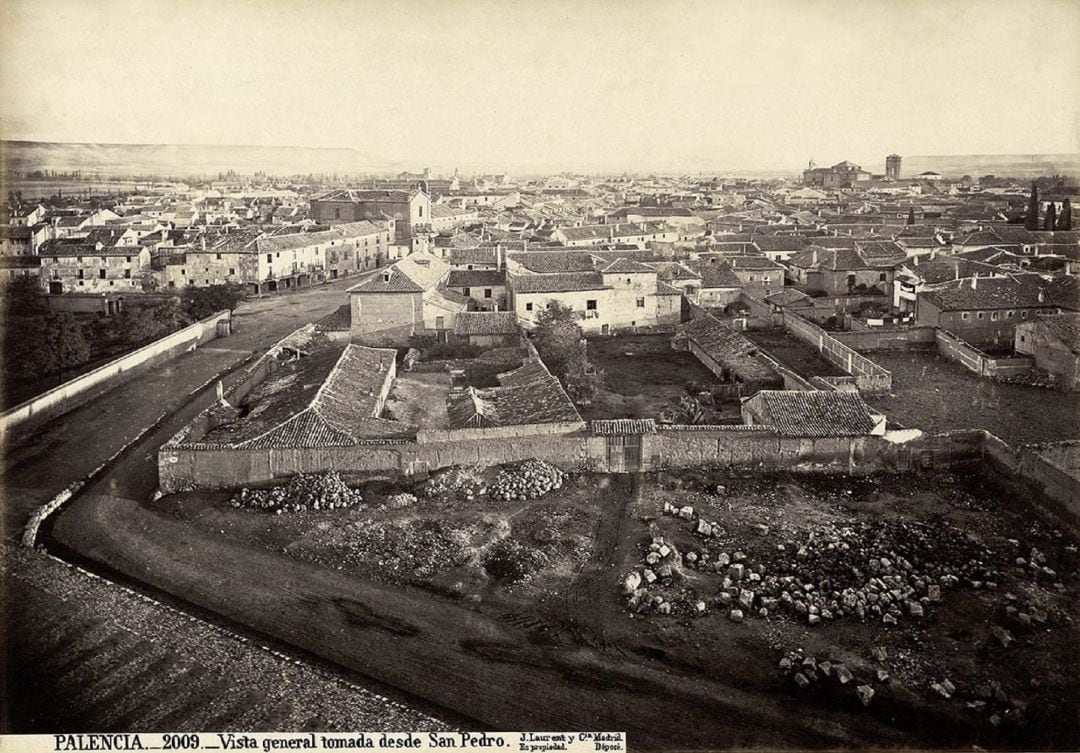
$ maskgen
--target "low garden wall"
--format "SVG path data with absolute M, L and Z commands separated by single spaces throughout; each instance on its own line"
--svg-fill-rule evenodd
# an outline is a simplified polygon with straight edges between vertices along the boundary
M 859 391 L 868 394 L 886 393 L 890 391 L 892 386 L 892 376 L 890 372 L 860 354 L 819 327 L 796 314 L 785 311 L 783 318 L 785 327 L 792 335 L 816 348 L 824 358 L 855 378 Z
M 68 412 L 157 365 L 218 337 L 218 322 L 231 322 L 231 311 L 222 311 L 96 368 L 0 414 L 0 435 L 7 434 L 16 428 L 25 429 Z
M 1062 452 L 1068 453 L 1073 442 L 1053 445 L 1030 445 L 1018 448 L 1013 448 L 995 436 L 986 433 L 984 444 L 984 454 L 991 464 L 1004 474 L 1021 480 L 1031 485 L 1041 492 L 1041 499 L 1034 497 L 1029 501 L 1080 533 L 1080 475 L 1075 467 L 1070 467 Z
M 831 334 L 840 342 L 854 349 L 861 351 L 886 350 L 903 350 L 923 348 L 932 348 L 935 343 L 935 328 L 930 326 L 923 326 L 898 329 L 893 329 L 835 332 Z
M 935 333 L 935 341 L 938 351 L 942 356 L 963 366 L 977 375 L 990 378 L 1014 376 L 1028 372 L 1034 367 L 1034 358 L 1027 356 L 1012 356 L 994 357 L 986 353 L 954 334 L 944 329 L 937 329 Z

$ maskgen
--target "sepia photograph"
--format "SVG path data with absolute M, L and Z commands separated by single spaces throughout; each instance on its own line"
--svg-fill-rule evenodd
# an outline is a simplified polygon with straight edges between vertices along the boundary
M 1080 4 L 1074 0 L 231 0 L 2 0 L 0 17 L 0 751 L 456 750 L 477 753 L 604 753 L 747 750 L 1080 750 L 1080 215 Z

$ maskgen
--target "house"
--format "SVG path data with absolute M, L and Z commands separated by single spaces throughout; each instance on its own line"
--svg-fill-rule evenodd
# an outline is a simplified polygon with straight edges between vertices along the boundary
M 696 296 L 687 293 L 690 300 L 706 308 L 721 308 L 736 302 L 743 291 L 743 282 L 735 273 L 729 263 L 714 258 L 683 262 L 685 266 L 701 277 Z
M 26 225 L 0 225 L 0 257 L 13 256 L 27 256 L 33 254 L 33 232 L 31 227 Z
M 471 300 L 475 307 L 485 311 L 503 311 L 507 305 L 507 274 L 505 270 L 482 269 L 466 270 L 451 269 L 446 282 L 446 287 Z
M 809 245 L 810 240 L 801 235 L 754 235 L 753 240 L 753 246 L 765 257 L 775 262 L 789 260 L 793 254 Z
M 920 262 L 921 257 L 914 257 L 911 261 L 903 265 L 896 271 L 893 287 L 893 307 L 905 312 L 914 312 L 919 294 L 948 284 L 963 279 L 978 277 L 993 277 L 1005 275 L 995 266 L 961 257 L 946 257 L 934 260 Z
M 456 316 L 467 309 L 467 300 L 459 294 L 447 289 L 445 283 L 451 270 L 448 264 L 433 255 L 419 252 L 398 261 L 367 280 L 349 288 L 351 313 L 351 334 L 354 341 L 370 344 L 403 346 L 408 344 L 409 337 L 422 332 L 445 333 L 453 330 Z
M 41 266 L 41 277 L 50 294 L 77 293 L 141 292 L 143 274 L 150 271 L 150 253 L 148 249 L 135 247 L 106 246 L 101 240 L 91 243 L 82 238 L 61 238 L 44 242 L 40 250 Z
M 38 256 L 20 255 L 2 255 L 0 259 L 0 285 L 25 276 L 40 277 L 41 271 L 41 260 Z
M 785 269 L 783 265 L 764 256 L 748 255 L 730 257 L 729 263 L 733 273 L 739 279 L 744 291 L 755 298 L 762 298 L 784 287 L 785 281 Z
M 822 390 L 805 391 L 789 390 L 762 390 L 752 396 L 742 400 L 741 410 L 743 421 L 746 425 L 771 427 L 780 437 L 801 438 L 805 439 L 884 435 L 886 426 L 886 417 L 872 409 L 857 392 Z
M 521 332 L 515 313 L 507 311 L 466 311 L 457 315 L 453 331 L 456 338 L 466 341 L 470 345 L 484 348 L 513 346 L 520 340 Z
M 857 294 L 887 294 L 891 291 L 895 268 L 906 258 L 906 253 L 894 242 L 883 243 L 875 242 L 860 243 L 855 239 L 846 239 L 851 241 L 851 247 L 824 248 L 816 242 L 807 248 L 793 255 L 789 264 L 795 283 L 802 286 L 809 292 L 817 291 L 829 296 L 843 296 Z
M 1000 277 L 960 279 L 919 294 L 916 304 L 916 317 L 918 325 L 940 327 L 971 343 L 979 345 L 1013 344 L 1016 326 L 1023 321 L 1032 320 L 1040 313 L 1059 313 L 1064 304 L 1069 308 L 1076 308 L 1077 302 L 1069 306 L 1055 292 L 1061 289 L 1060 285 L 1052 286 L 1037 275 L 1014 274 Z
M 1038 237 L 1030 231 L 1018 225 L 998 225 L 957 236 L 953 241 L 953 249 L 956 254 L 990 247 L 1007 248 L 1015 248 L 1016 253 L 1024 255 L 1034 255 L 1039 241 Z
M 1080 390 L 1080 312 L 1070 311 L 1057 314 L 1038 314 L 1034 320 L 1023 321 L 1016 326 L 1014 344 L 1014 349 L 1017 354 L 1034 356 L 1036 367 L 1056 376 L 1063 388 L 1072 391 Z
M 624 223 L 563 227 L 556 229 L 551 238 L 571 247 L 587 247 L 617 243 L 633 245 L 643 249 L 648 247 L 649 243 L 665 242 L 672 243 L 679 239 L 679 233 L 677 229 L 664 223 L 643 222 L 643 223 Z

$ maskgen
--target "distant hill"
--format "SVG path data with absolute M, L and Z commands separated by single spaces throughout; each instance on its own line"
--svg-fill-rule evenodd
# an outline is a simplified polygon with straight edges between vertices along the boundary
M 948 178 L 957 178 L 969 175 L 976 178 L 988 175 L 1003 177 L 1032 178 L 1057 174 L 1080 176 L 1080 154 L 1045 154 L 1041 155 L 945 155 L 927 156 L 921 155 L 903 156 L 901 177 L 909 178 L 926 171 L 937 172 Z M 875 172 L 884 172 L 883 167 L 866 167 Z
M 378 172 L 392 167 L 366 160 L 356 149 L 338 148 L 235 146 L 211 146 L 164 144 L 111 144 L 3 141 L 0 146 L 5 172 L 29 173 L 34 171 L 81 172 L 106 176 L 131 176 L 138 175 L 189 176 L 214 175 L 231 170 L 243 175 L 261 172 L 278 175 L 318 173 L 352 173 Z

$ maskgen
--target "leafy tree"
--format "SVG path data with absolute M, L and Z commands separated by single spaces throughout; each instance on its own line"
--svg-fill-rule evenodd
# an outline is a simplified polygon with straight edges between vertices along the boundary
M 5 373 L 16 379 L 27 380 L 36 380 L 80 366 L 89 360 L 91 351 L 80 321 L 71 313 L 62 312 L 45 315 L 15 317 L 7 321 L 3 343 L 3 363 Z
M 236 283 L 228 283 L 221 285 L 214 285 L 206 287 L 188 287 L 182 292 L 183 308 L 192 320 L 200 320 L 224 310 L 233 311 L 246 296 L 243 286 Z
M 159 282 L 157 276 L 152 271 L 148 270 L 142 274 L 140 284 L 143 292 L 156 292 L 159 287 Z
M 1054 202 L 1050 202 L 1045 216 L 1043 230 L 1052 231 L 1056 228 L 1056 205 Z
M 1025 228 L 1029 230 L 1039 230 L 1039 209 L 1038 188 L 1034 181 L 1031 186 L 1031 192 L 1024 224 Z
M 1071 204 L 1070 200 L 1067 196 L 1063 202 L 1061 214 L 1058 216 L 1056 228 L 1058 230 L 1072 230 L 1071 223 Z
M 39 279 L 34 276 L 27 275 L 16 278 L 8 283 L 3 291 L 3 303 L 5 312 L 10 316 L 27 316 L 43 314 L 47 311 L 47 304 Z
M 597 373 L 587 357 L 587 351 L 581 328 L 577 323 L 577 316 L 573 309 L 554 302 L 537 317 L 538 322 L 533 334 L 533 341 L 539 355 L 553 375 L 560 379 L 570 398 L 578 403 L 587 402 L 595 396 L 602 380 L 602 374 Z

